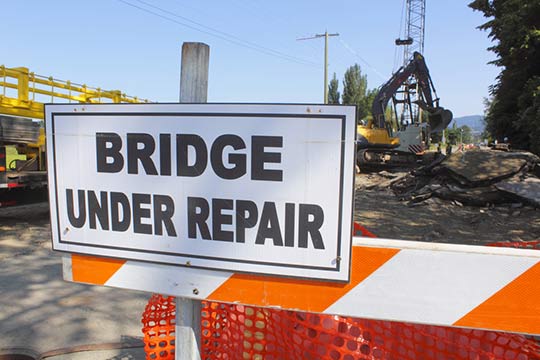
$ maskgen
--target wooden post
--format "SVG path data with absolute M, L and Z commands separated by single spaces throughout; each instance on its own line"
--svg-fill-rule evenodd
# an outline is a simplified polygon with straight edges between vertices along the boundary
M 208 75 L 209 59 L 209 46 L 202 43 L 184 43 L 182 47 L 181 80 L 180 78 L 180 103 L 203 103 L 207 102 Z
M 209 56 L 209 46 L 203 43 L 196 43 L 188 42 L 183 43 L 181 65 L 180 94 L 179 98 L 181 103 L 205 103 L 207 99 Z M 176 335 L 175 350 L 176 348 L 175 360 L 185 360 L 200 359 L 201 323 L 201 301 L 184 298 L 176 298 L 176 324 L 175 329 Z

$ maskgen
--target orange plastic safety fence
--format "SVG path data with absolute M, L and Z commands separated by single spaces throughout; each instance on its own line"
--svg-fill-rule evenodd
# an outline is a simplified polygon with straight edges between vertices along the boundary
M 176 311 L 175 298 L 154 294 L 147 303 L 141 320 L 143 325 L 142 331 L 144 335 L 144 339 L 146 358 L 154 360 L 155 359 L 162 360 L 175 358 L 175 331 Z
M 499 247 L 521 248 L 522 249 L 535 249 L 540 250 L 540 240 L 536 240 L 534 241 L 512 242 L 496 242 L 488 244 L 488 246 Z
M 455 360 L 540 360 L 540 346 L 536 339 L 517 334 L 395 322 L 291 311 L 203 301 L 201 315 L 201 356 L 203 360 L 217 359 L 230 360 L 243 359 L 290 360 L 303 359 L 339 360 L 371 359 L 400 360 L 418 359 Z M 174 359 L 174 331 L 175 309 L 174 298 L 154 294 L 146 307 L 142 322 L 147 359 Z M 495 243 L 490 246 L 508 246 L 540 249 L 540 241 L 524 243 Z M 368 230 L 355 223 L 355 234 L 374 237 Z
M 377 236 L 376 235 L 372 233 L 364 227 L 358 223 L 356 222 L 353 223 L 354 227 L 354 230 L 353 235 L 358 236 L 370 237 L 374 238 Z
M 269 360 L 288 359 L 352 360 L 357 359 L 460 359 L 467 360 L 471 359 L 486 360 L 490 359 L 525 360 L 540 359 L 540 346 L 533 340 L 521 335 L 496 332 L 414 324 L 376 320 L 369 320 L 331 315 L 317 314 L 209 302 L 203 304 L 202 321 L 202 359 L 265 359 Z
M 204 360 L 217 359 L 231 360 L 240 359 L 292 360 L 301 359 L 341 360 L 365 359 L 406 360 L 410 359 L 499 360 L 540 360 L 540 345 L 532 338 L 517 334 L 414 324 L 376 320 L 370 320 L 347 317 L 263 308 L 213 302 L 203 302 L 201 317 L 201 355 Z M 147 359 L 174 359 L 174 319 L 175 313 L 174 298 L 153 295 L 146 308 L 143 318 L 143 330 Z

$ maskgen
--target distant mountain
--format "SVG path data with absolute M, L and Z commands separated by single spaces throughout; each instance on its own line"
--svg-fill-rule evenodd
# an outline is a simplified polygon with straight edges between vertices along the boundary
M 471 128 L 473 133 L 482 133 L 484 130 L 484 116 L 480 115 L 469 115 L 471 116 L 466 116 L 455 118 L 454 118 L 452 122 L 448 127 L 452 129 L 454 121 L 456 123 L 457 127 L 460 127 L 465 125 Z

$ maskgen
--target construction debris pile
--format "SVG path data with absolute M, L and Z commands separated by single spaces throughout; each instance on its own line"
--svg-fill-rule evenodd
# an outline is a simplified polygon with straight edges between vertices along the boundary
M 408 201 L 411 207 L 433 197 L 451 201 L 458 205 L 487 206 L 498 204 L 508 204 L 512 206 L 528 205 L 540 208 L 540 158 L 529 152 L 515 152 L 483 151 L 479 150 L 455 153 L 447 157 L 442 156 L 431 164 L 409 173 L 396 174 L 384 183 L 377 184 L 377 188 L 390 187 L 401 200 Z

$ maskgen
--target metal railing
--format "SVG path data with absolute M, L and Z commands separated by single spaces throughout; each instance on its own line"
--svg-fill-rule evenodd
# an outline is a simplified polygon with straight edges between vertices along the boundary
M 148 103 L 148 100 L 126 95 L 119 90 L 104 90 L 100 88 L 90 87 L 84 84 L 79 84 L 39 75 L 29 71 L 29 69 L 24 67 L 10 68 L 0 65 L 0 114 L 43 119 L 44 115 L 43 108 L 43 103 L 65 102 L 90 103 Z

